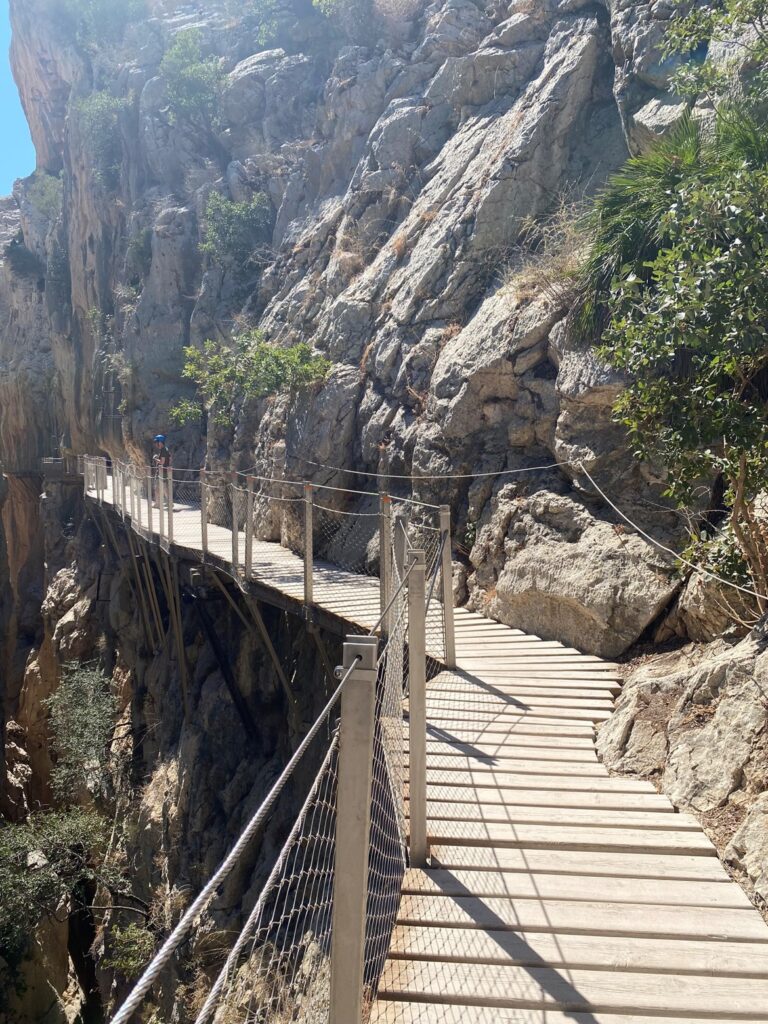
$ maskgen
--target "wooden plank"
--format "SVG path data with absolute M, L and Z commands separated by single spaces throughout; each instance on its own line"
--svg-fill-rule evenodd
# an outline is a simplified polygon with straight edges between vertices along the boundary
M 595 728 L 589 723 L 559 723 L 545 722 L 529 724 L 526 720 L 518 722 L 465 723 L 458 722 L 449 728 L 444 729 L 440 726 L 430 722 L 427 727 L 438 735 L 442 732 L 454 736 L 480 736 L 487 735 L 491 740 L 499 736 L 507 736 L 511 740 L 530 739 L 535 743 L 543 743 L 555 739 L 562 739 L 565 743 L 574 740 L 594 745 Z
M 548 825 L 523 823 L 517 824 L 430 820 L 428 826 L 430 843 L 440 844 L 524 848 L 578 849 L 587 852 L 602 850 L 649 852 L 680 854 L 715 855 L 715 851 L 709 839 L 699 831 L 678 831 L 637 828 L 621 828 L 556 824 Z
M 430 706 L 439 708 L 452 702 L 467 706 L 482 708 L 486 706 L 516 706 L 522 703 L 529 706 L 541 705 L 569 707 L 591 706 L 613 708 L 613 698 L 609 691 L 587 687 L 559 688 L 558 683 L 542 687 L 526 689 L 525 684 L 506 692 L 475 688 L 467 691 L 442 690 L 430 688 L 428 692 Z
M 567 761 L 536 761 L 526 758 L 507 758 L 489 763 L 477 758 L 460 754 L 450 755 L 439 753 L 430 753 L 427 760 L 427 771 L 439 769 L 446 771 L 454 771 L 492 772 L 496 770 L 518 774 L 550 774 L 580 776 L 588 776 L 600 778 L 608 776 L 605 768 L 597 762 Z
M 525 704 L 521 707 L 480 708 L 468 709 L 462 713 L 457 701 L 457 706 L 435 709 L 430 706 L 428 710 L 429 720 L 434 722 L 469 721 L 487 722 L 496 720 L 515 721 L 530 720 L 541 721 L 564 720 L 578 722 L 598 722 L 608 720 L 612 713 L 610 708 L 563 708 L 556 705 L 548 706 Z
M 655 792 L 651 784 L 644 781 L 610 776 L 606 772 L 581 775 L 566 773 L 562 766 L 552 765 L 552 771 L 541 771 L 541 765 L 531 770 L 513 770 L 507 762 L 502 769 L 488 769 L 471 765 L 464 769 L 443 769 L 427 763 L 427 778 L 430 786 L 437 784 L 459 787 L 484 788 L 501 791 L 520 789 L 551 789 L 566 792 L 579 792 L 583 791 L 619 793 L 624 792 Z
M 552 734 L 543 736 L 520 734 L 513 730 L 496 737 L 479 735 L 477 729 L 461 730 L 442 730 L 437 727 L 428 725 L 427 730 L 428 739 L 437 742 L 449 743 L 454 742 L 462 743 L 467 742 L 476 746 L 481 743 L 488 746 L 489 750 L 522 748 L 529 749 L 587 750 L 594 754 L 594 742 L 589 732 L 577 736 Z M 404 730 L 404 737 L 408 734 Z
M 497 847 L 475 847 L 445 843 L 434 843 L 430 849 L 432 867 L 444 867 L 451 870 L 463 869 L 478 870 L 527 871 L 539 873 L 552 873 L 581 874 L 605 879 L 626 878 L 671 879 L 717 882 L 726 885 L 734 885 L 720 861 L 713 854 L 677 855 L 649 853 L 637 850 L 622 851 L 596 850 L 587 857 L 580 851 L 539 848 L 520 849 Z
M 460 787 L 435 784 L 428 788 L 430 802 L 452 801 L 458 813 L 467 812 L 475 805 L 488 806 L 554 808 L 598 808 L 618 810 L 652 810 L 670 815 L 674 813 L 674 809 L 668 799 L 660 794 L 617 790 L 613 791 L 585 791 L 563 788 L 559 785 L 553 788 L 501 790 L 488 787 Z
M 598 875 L 539 873 L 516 871 L 422 869 L 411 869 L 406 872 L 401 889 L 406 894 L 426 894 L 450 896 L 472 895 L 478 897 L 535 898 L 586 901 L 601 901 L 609 891 L 611 902 L 657 905 L 664 904 L 675 906 L 715 906 L 752 911 L 753 907 L 740 886 L 707 880 L 685 881 L 679 879 L 639 878 L 613 878 L 608 889 L 605 878 Z
M 417 1002 L 390 998 L 377 1001 L 373 1008 L 369 1024 L 715 1024 L 713 1017 L 669 1016 L 665 1015 L 619 1014 L 596 1012 L 580 1012 L 518 1007 L 510 1010 L 500 1007 L 485 1007 L 473 1005 Z M 716 1024 L 744 1024 L 744 1019 L 717 1016 Z
M 566 1010 L 681 1014 L 736 1015 L 765 1022 L 765 1008 L 768 1004 L 768 980 L 695 975 L 676 975 L 671 985 L 669 975 L 637 972 L 572 970 L 560 971 L 554 968 L 432 963 L 421 961 L 389 960 L 385 968 L 379 993 L 399 997 L 426 997 L 435 1001 L 465 1003 L 504 1007 L 537 1007 Z
M 651 914 L 645 904 L 537 899 L 517 899 L 513 901 L 504 898 L 464 896 L 403 895 L 398 912 L 398 922 L 412 926 L 457 927 L 499 930 L 534 930 L 554 933 L 573 932 L 585 934 L 622 936 L 630 934 L 634 936 L 747 941 L 768 944 L 768 926 L 756 912 L 720 907 L 679 907 L 658 905 Z
M 428 733 L 427 754 L 430 759 L 434 756 L 454 756 L 466 759 L 468 757 L 503 766 L 503 761 L 511 759 L 518 760 L 522 758 L 532 763 L 539 761 L 556 761 L 579 762 L 594 765 L 599 764 L 594 750 L 579 748 L 554 748 L 523 746 L 510 747 L 505 744 L 491 744 L 481 741 L 474 743 L 468 740 L 461 740 L 457 738 L 452 741 L 431 739 Z
M 390 951 L 391 959 L 414 959 L 442 962 L 491 964 L 513 966 L 548 966 L 573 969 L 610 969 L 678 974 L 728 975 L 744 978 L 768 978 L 768 944 L 762 943 L 708 941 L 704 940 L 602 936 L 563 933 L 557 934 L 533 932 L 485 931 L 479 929 L 403 927 L 396 932 Z
M 548 825 L 583 825 L 592 828 L 607 828 L 658 831 L 691 832 L 699 833 L 701 829 L 697 820 L 689 816 L 675 813 L 670 814 L 651 810 L 610 810 L 603 808 L 589 809 L 518 806 L 513 803 L 505 805 L 459 804 L 435 801 L 430 794 L 427 811 L 429 820 L 439 830 L 451 828 L 447 824 L 437 826 L 438 822 L 461 822 L 469 827 L 476 824 L 497 825 L 537 824 Z

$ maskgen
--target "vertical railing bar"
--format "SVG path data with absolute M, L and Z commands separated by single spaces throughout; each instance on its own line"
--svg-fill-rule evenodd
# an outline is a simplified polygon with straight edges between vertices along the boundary
M 392 612 L 388 607 L 392 586 L 392 508 L 391 497 L 386 493 L 381 493 L 380 498 L 379 537 L 380 598 L 380 613 L 382 617 L 382 633 L 387 637 L 391 631 L 391 620 Z
M 207 474 L 205 470 L 201 470 L 200 475 L 201 497 L 201 535 L 202 551 L 205 556 L 208 552 L 208 491 Z
M 165 524 L 164 495 L 165 491 L 164 484 L 164 470 L 161 465 L 158 469 L 156 480 L 159 529 L 159 537 L 161 541 L 165 533 Z
M 150 470 L 147 475 L 149 482 L 149 492 L 147 504 L 148 514 L 148 539 L 152 541 L 154 533 L 154 511 L 155 506 L 161 507 L 160 498 L 160 485 Z M 162 517 L 160 517 L 159 524 L 159 533 L 162 537 Z
M 253 528 L 254 494 L 255 482 L 254 478 L 249 476 L 247 482 L 247 496 L 246 511 L 245 534 L 245 574 L 246 580 L 250 580 L 252 576 L 253 550 Z
M 239 573 L 239 543 L 238 520 L 238 503 L 236 483 L 237 481 L 237 474 L 233 471 L 230 476 L 231 510 L 232 516 L 231 531 L 232 535 L 231 556 L 233 571 L 236 577 Z
M 313 485 L 309 482 L 305 482 L 304 487 L 304 604 L 309 607 L 313 604 Z
M 452 548 L 450 507 L 444 504 L 440 509 L 440 527 L 442 538 L 442 597 L 444 628 L 444 648 L 445 664 L 447 668 L 454 668 L 456 664 L 453 584 Z
M 426 631 L 425 608 L 425 553 L 421 550 L 410 551 L 408 598 L 408 654 L 409 676 L 409 785 L 410 807 L 410 863 L 412 867 L 424 867 L 427 861 L 428 851 L 426 820 Z
M 173 530 L 174 521 L 173 516 L 173 508 L 174 500 L 173 495 L 174 491 L 173 484 L 173 471 L 169 466 L 166 470 L 167 488 L 167 530 L 169 545 L 172 544 L 174 539 Z
M 341 698 L 332 928 L 329 1024 L 362 1024 L 364 1008 L 364 961 L 367 909 L 369 842 L 373 764 L 378 641 L 376 637 L 348 636 L 344 645 L 344 671 L 349 673 Z

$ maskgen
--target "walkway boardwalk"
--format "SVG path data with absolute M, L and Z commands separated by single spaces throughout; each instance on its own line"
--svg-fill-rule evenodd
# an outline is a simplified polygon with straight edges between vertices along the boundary
M 427 795 L 430 868 L 405 873 L 398 920 L 370 1024 L 693 1024 L 768 1021 L 768 927 L 737 884 L 729 878 L 694 817 L 679 812 L 647 782 L 611 777 L 598 761 L 593 741 L 595 725 L 608 718 L 620 683 L 617 669 L 601 660 L 456 609 L 456 668 L 440 672 L 428 685 Z M 379 615 L 379 582 L 317 562 L 313 599 L 327 613 L 358 627 L 370 627 Z M 253 577 L 262 586 L 296 602 L 303 599 L 303 559 L 277 544 L 254 541 Z M 178 504 L 174 516 L 174 545 L 202 557 L 199 511 Z M 208 526 L 208 552 L 227 562 L 233 545 L 229 529 Z

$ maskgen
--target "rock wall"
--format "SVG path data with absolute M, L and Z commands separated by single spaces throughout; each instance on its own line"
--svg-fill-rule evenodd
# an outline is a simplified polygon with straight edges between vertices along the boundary
M 768 704 L 765 699 L 768 667 L 764 629 L 756 629 L 751 636 L 735 644 L 720 640 L 711 645 L 688 645 L 665 654 L 647 654 L 631 664 L 613 717 L 599 729 L 598 752 L 606 764 L 617 772 L 650 778 L 679 806 L 696 813 L 728 866 L 762 911 L 768 915 L 768 809 L 765 790 L 768 783 Z
M 146 458 L 148 441 L 159 428 L 170 435 L 178 465 L 201 465 L 207 447 L 198 427 L 172 428 L 167 411 L 189 388 L 179 380 L 185 344 L 230 336 L 234 323 L 258 326 L 275 345 L 310 339 L 335 365 L 327 385 L 307 400 L 237 410 L 235 432 L 213 431 L 207 442 L 210 463 L 347 484 L 354 478 L 313 464 L 405 475 L 507 473 L 539 465 L 560 465 L 553 473 L 413 483 L 416 492 L 453 508 L 458 593 L 503 620 L 611 656 L 635 641 L 673 599 L 677 586 L 664 562 L 638 537 L 627 543 L 579 468 L 581 462 L 630 514 L 669 540 L 677 527 L 645 503 L 658 498 L 658 479 L 627 457 L 621 432 L 611 423 L 610 406 L 621 383 L 589 354 L 566 343 L 562 326 L 571 297 L 529 253 L 530 224 L 598 187 L 610 171 L 675 120 L 658 49 L 668 11 L 664 3 L 572 0 L 438 0 L 425 6 L 375 1 L 369 28 L 326 21 L 308 2 L 286 0 L 267 50 L 245 6 L 239 19 L 226 2 L 150 3 L 150 17 L 128 27 L 122 41 L 82 41 L 51 0 L 13 0 L 13 64 L 43 171 L 62 175 L 62 210 L 41 209 L 32 179 L 20 183 L 3 208 L 8 230 L 36 259 L 37 274 L 0 266 L 0 309 L 9 311 L 0 346 L 13 372 L 0 388 L 0 458 L 7 467 L 27 467 L 56 447 Z M 205 203 L 212 188 L 237 201 L 263 190 L 272 204 L 274 232 L 247 284 L 199 253 Z M 215 130 L 202 134 L 171 112 L 159 62 L 180 29 L 197 28 L 204 53 L 218 55 L 226 74 Z M 118 174 L 104 182 L 82 103 L 101 90 L 117 102 Z
M 79 945 L 83 910 L 68 920 L 42 921 L 22 971 L 25 983 L 17 994 L 0 969 L 0 1021 L 16 1024 L 58 1023 L 74 1019 L 87 1000 L 103 1013 L 125 996 L 129 981 L 101 965 L 112 929 L 146 919 L 156 935 L 165 934 L 222 860 L 328 698 L 335 681 L 327 677 L 304 621 L 263 605 L 262 613 L 290 685 L 286 692 L 254 626 L 249 630 L 215 586 L 191 596 L 187 565 L 178 566 L 185 598 L 181 606 L 186 673 L 181 674 L 162 583 L 162 567 L 156 555 L 148 563 L 166 635 L 159 649 L 150 644 L 142 624 L 139 593 L 127 536 L 119 525 L 85 513 L 79 492 L 58 484 L 45 496 L 47 586 L 42 602 L 40 635 L 28 656 L 7 737 L 9 808 L 15 819 L 52 802 L 50 717 L 40 702 L 54 691 L 68 665 L 98 663 L 111 678 L 119 706 L 111 747 L 109 792 L 84 799 L 114 822 L 112 860 L 128 887 L 128 895 L 99 890 L 95 902 L 103 908 L 87 916 L 91 959 Z M 183 999 L 193 999 L 198 981 L 221 962 L 204 944 L 220 947 L 215 934 L 242 924 L 241 906 L 250 907 L 293 821 L 297 801 L 302 800 L 317 767 L 312 749 L 261 835 L 204 920 L 195 944 L 164 978 L 159 990 L 164 1020 L 184 1010 Z M 204 605 L 250 715 L 249 725 L 239 716 L 197 610 L 197 601 Z M 341 661 L 340 639 L 320 634 L 332 665 Z M 230 595 L 247 623 L 251 614 L 234 587 Z M 98 990 L 95 996 L 85 966 L 95 964 Z M 139 910 L 131 913 L 105 907 L 127 904 Z

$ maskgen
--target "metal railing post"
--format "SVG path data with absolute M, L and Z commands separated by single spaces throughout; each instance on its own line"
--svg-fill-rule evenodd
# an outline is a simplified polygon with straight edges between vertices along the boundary
M 456 664 L 454 612 L 453 583 L 452 550 L 450 507 L 444 504 L 440 509 L 440 524 L 441 538 L 443 542 L 442 553 L 442 598 L 444 622 L 444 650 L 446 668 L 454 668 Z
M 344 672 L 354 665 L 342 692 L 341 705 L 332 930 L 329 1024 L 362 1024 L 364 991 L 364 957 L 366 926 L 371 791 L 372 785 L 378 640 L 374 637 L 348 636 L 344 646 Z
M 313 605 L 313 487 L 311 483 L 305 481 L 304 488 L 304 603 L 308 606 Z
M 125 465 L 122 466 L 120 475 L 121 483 L 121 499 L 123 520 L 125 520 L 127 511 L 126 507 L 127 503 L 127 489 L 128 485 L 127 478 L 127 471 Z
M 173 526 L 174 522 L 173 515 L 173 506 L 174 502 L 173 495 L 173 471 L 169 466 L 166 471 L 167 477 L 167 531 L 169 544 L 173 544 Z
M 255 481 L 253 477 L 248 477 L 247 484 L 246 518 L 245 525 L 245 576 L 248 581 L 252 576 L 253 548 L 253 523 L 254 501 L 254 493 Z
M 231 551 L 232 563 L 235 574 L 239 573 L 239 541 L 238 518 L 238 493 L 236 488 L 237 474 L 232 471 L 230 479 L 232 520 L 231 528 L 232 546 Z
M 382 617 L 382 633 L 387 636 L 391 631 L 391 611 L 387 610 L 392 588 L 392 522 L 391 515 L 392 507 L 390 495 L 383 492 L 380 496 L 379 539 L 380 603 L 380 613 Z
M 408 590 L 408 654 L 409 676 L 409 786 L 410 808 L 410 863 L 412 867 L 425 867 L 428 855 L 426 816 L 426 690 L 425 553 L 421 550 L 413 550 L 410 554 L 410 570 Z
M 138 533 L 142 534 L 142 507 L 143 497 L 142 492 L 144 488 L 143 485 L 143 478 L 137 470 L 135 477 L 135 481 L 138 483 L 137 492 L 137 509 Z M 148 503 L 151 508 L 151 496 Z
M 201 499 L 201 541 L 203 554 L 207 556 L 208 550 L 208 492 L 207 475 L 205 470 L 201 470 L 200 475 Z
M 159 480 L 156 482 L 151 470 L 147 475 L 148 485 L 148 498 L 147 502 L 148 516 L 148 528 L 147 530 L 148 538 L 151 542 L 154 534 L 154 508 L 156 503 L 161 506 L 159 501 L 161 488 Z M 159 533 L 162 537 L 162 514 L 159 521 Z
M 393 536 L 393 560 L 397 575 L 397 579 L 398 583 L 403 580 L 405 571 L 407 538 L 404 525 L 408 515 L 400 508 L 395 511 L 392 528 Z
M 164 499 L 164 472 L 163 467 L 158 467 L 156 482 L 157 493 L 155 498 L 158 508 L 159 532 L 160 539 L 164 536 L 165 528 Z M 152 532 L 150 527 L 150 534 Z

